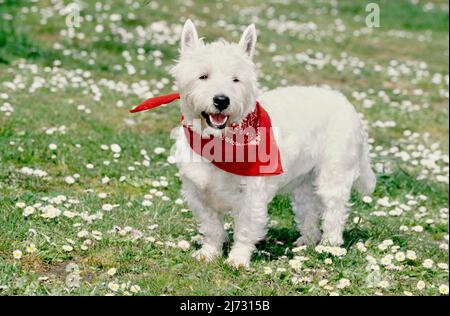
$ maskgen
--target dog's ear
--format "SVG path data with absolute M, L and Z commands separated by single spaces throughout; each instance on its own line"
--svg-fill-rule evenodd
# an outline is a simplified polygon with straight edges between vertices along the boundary
M 242 36 L 240 40 L 239 44 L 242 48 L 245 54 L 250 58 L 252 58 L 255 50 L 255 47 L 257 38 L 256 33 L 256 29 L 254 24 L 252 24 L 247 27 Z
M 182 53 L 187 51 L 190 49 L 194 48 L 198 45 L 199 41 L 198 34 L 196 29 L 194 25 L 190 19 L 188 19 L 185 23 L 183 29 L 181 37 L 181 51 Z

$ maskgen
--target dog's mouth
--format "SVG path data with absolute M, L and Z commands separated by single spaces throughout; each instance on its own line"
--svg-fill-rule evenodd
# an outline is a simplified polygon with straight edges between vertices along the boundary
M 205 119 L 208 125 L 213 128 L 217 129 L 221 129 L 225 128 L 227 122 L 229 118 L 230 117 L 222 113 L 207 113 L 203 111 L 201 114 Z

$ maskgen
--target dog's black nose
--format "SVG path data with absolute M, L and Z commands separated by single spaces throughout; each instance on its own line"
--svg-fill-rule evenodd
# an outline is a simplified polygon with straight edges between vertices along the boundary
M 219 111 L 223 111 L 224 110 L 229 106 L 230 102 L 230 100 L 228 96 L 221 94 L 222 95 L 217 95 L 213 97 L 213 101 L 214 105 Z

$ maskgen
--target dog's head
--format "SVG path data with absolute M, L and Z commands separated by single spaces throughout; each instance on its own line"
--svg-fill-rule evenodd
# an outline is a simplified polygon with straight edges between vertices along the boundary
M 224 41 L 220 41 L 206 44 L 199 38 L 195 27 L 191 21 L 187 20 L 182 30 L 180 57 L 171 72 L 175 79 L 181 95 L 181 110 L 187 124 L 192 124 L 194 120 L 201 120 L 204 133 L 215 135 L 221 134 L 224 128 L 234 123 L 239 124 L 248 114 L 254 110 L 256 95 L 256 81 L 255 66 L 252 60 L 256 42 L 256 30 L 253 24 L 247 27 L 242 36 L 239 43 L 228 43 Z

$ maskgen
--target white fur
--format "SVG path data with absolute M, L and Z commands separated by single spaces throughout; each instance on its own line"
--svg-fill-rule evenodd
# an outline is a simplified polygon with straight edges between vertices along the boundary
M 290 194 L 297 224 L 301 236 L 295 244 L 315 244 L 320 241 L 333 245 L 342 245 L 351 189 L 354 185 L 362 194 L 369 194 L 373 191 L 376 180 L 369 163 L 367 137 L 359 117 L 354 108 L 342 94 L 324 88 L 295 86 L 276 89 L 260 95 L 257 99 L 269 113 L 276 132 L 282 163 L 285 173 L 279 176 L 247 177 L 230 174 L 219 169 L 207 161 L 189 162 L 189 146 L 181 129 L 176 144 L 176 156 L 183 184 L 182 192 L 190 208 L 199 222 L 199 230 L 205 236 L 202 248 L 194 253 L 195 258 L 211 260 L 220 255 L 226 236 L 223 224 L 223 215 L 230 211 L 234 219 L 234 243 L 226 263 L 235 266 L 249 266 L 250 258 L 256 243 L 265 237 L 268 218 L 267 205 L 277 193 Z M 198 37 L 194 26 L 189 20 L 185 25 L 182 36 L 181 57 L 172 72 L 176 79 L 181 95 L 181 109 L 187 123 L 201 118 L 200 111 L 214 111 L 212 97 L 218 93 L 227 94 L 231 100 L 230 107 L 226 110 L 231 122 L 239 122 L 254 109 L 257 94 L 255 68 L 251 60 L 256 42 L 256 32 L 254 26 L 247 27 L 239 44 L 220 42 L 205 44 Z M 216 135 L 222 132 L 208 127 L 206 133 Z M 208 80 L 198 80 L 199 75 L 208 73 Z M 235 76 L 239 76 L 240 82 L 232 82 Z

